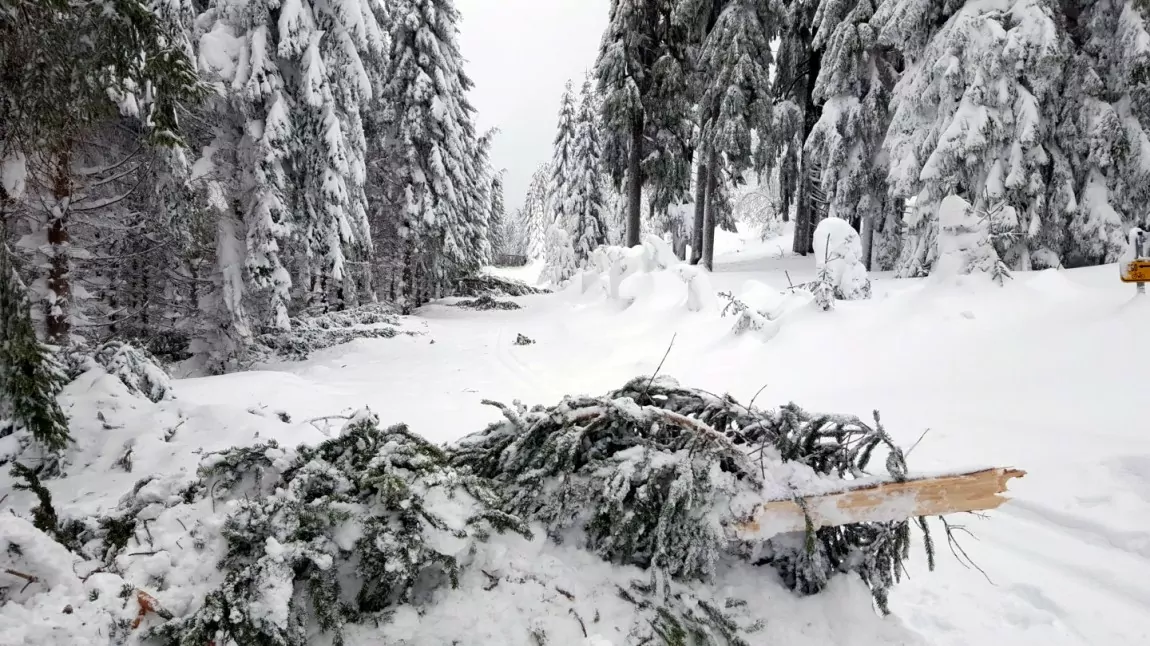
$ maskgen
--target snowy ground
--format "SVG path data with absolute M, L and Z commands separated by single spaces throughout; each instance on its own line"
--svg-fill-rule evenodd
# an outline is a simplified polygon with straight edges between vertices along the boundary
M 976 536 L 963 545 L 990 578 L 957 563 L 941 541 L 938 571 L 929 574 L 920 555 L 891 600 L 894 618 L 932 644 L 1117 645 L 1150 643 L 1150 410 L 1148 402 L 1150 354 L 1150 302 L 1132 302 L 1134 288 L 1120 284 L 1114 267 L 1019 274 L 1005 287 L 877 279 L 871 301 L 843 303 L 833 313 L 803 312 L 788 318 L 773 340 L 734 336 L 718 309 L 691 313 L 684 306 L 687 291 L 678 280 L 654 280 L 630 307 L 571 291 L 516 299 L 524 310 L 479 312 L 434 303 L 404 323 L 425 335 L 360 341 L 319 353 L 307 362 L 269 366 L 267 370 L 175 382 L 181 416 L 217 416 L 221 410 L 255 410 L 245 423 L 219 420 L 228 433 L 202 437 L 205 451 L 274 434 L 285 443 L 322 440 L 322 434 L 300 421 L 369 406 L 387 423 L 403 421 L 429 439 L 446 442 L 480 429 L 499 414 L 480 399 L 554 404 L 563 394 L 604 392 L 655 369 L 675 338 L 661 370 L 686 384 L 769 405 L 795 401 L 809 409 L 861 414 L 880 409 L 885 425 L 905 447 L 930 430 L 910 456 L 912 470 L 995 464 L 1026 469 L 1029 475 L 1010 484 L 1014 500 L 984 519 L 961 519 Z M 750 243 L 726 233 L 711 281 L 717 291 L 745 292 L 748 279 L 780 287 L 812 279 L 813 260 L 789 255 L 789 240 Z M 93 510 L 111 503 L 96 490 L 110 483 L 76 474 L 58 495 L 66 508 Z M 139 445 L 136 458 L 162 468 L 191 468 L 196 460 L 155 441 Z M 108 450 L 92 449 L 90 455 L 116 456 L 122 439 L 112 438 Z M 139 474 L 123 474 L 113 490 L 123 492 Z M 528 347 L 511 344 L 520 332 L 537 341 Z M 276 410 L 290 413 L 290 425 L 274 419 Z M 906 643 L 895 630 L 884 644 Z M 529 277 L 532 267 L 504 272 Z M 101 479 L 109 465 L 96 464 Z M 156 425 L 179 424 L 177 416 Z

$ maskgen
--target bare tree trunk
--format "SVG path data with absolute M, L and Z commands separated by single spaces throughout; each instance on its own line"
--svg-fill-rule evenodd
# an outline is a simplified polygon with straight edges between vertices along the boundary
M 46 337 L 48 342 L 57 345 L 66 345 L 70 332 L 69 316 L 71 291 L 68 218 L 72 193 L 70 144 L 66 142 L 56 157 L 53 181 L 53 192 L 54 202 L 51 209 L 47 235 L 50 252 L 47 286 L 51 296 L 46 309 Z
M 692 248 L 690 264 L 697 265 L 702 258 L 704 223 L 704 215 L 706 200 L 708 169 L 704 156 L 700 150 L 696 176 L 694 220 L 691 243 Z
M 640 245 L 641 213 L 642 185 L 641 168 L 643 135 L 644 125 L 643 118 L 641 114 L 633 119 L 632 127 L 628 174 L 629 183 L 628 190 L 628 216 L 626 246 L 632 247 Z
M 873 214 L 863 215 L 860 222 L 861 234 L 861 239 L 864 265 L 868 272 L 872 270 L 872 256 L 873 244 L 874 218 Z
M 709 158 L 707 178 L 707 192 L 705 200 L 704 225 L 702 250 L 703 256 L 703 264 L 709 271 L 713 271 L 714 251 L 714 243 L 716 224 L 714 209 L 714 197 L 717 190 L 718 173 L 716 171 L 716 160 L 715 155 L 712 151 Z

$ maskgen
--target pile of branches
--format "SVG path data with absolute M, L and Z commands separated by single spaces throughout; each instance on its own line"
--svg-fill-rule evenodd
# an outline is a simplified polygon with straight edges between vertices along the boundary
M 230 450 L 210 457 L 201 468 L 193 496 L 232 501 L 233 508 L 222 530 L 228 546 L 219 567 L 226 573 L 222 585 L 209 593 L 198 611 L 158 626 L 150 635 L 171 646 L 217 643 L 303 645 L 312 643 L 316 626 L 339 644 L 346 624 L 361 622 L 399 604 L 426 602 L 441 586 L 457 587 L 465 558 L 493 533 L 508 531 L 531 537 L 525 522 L 494 507 L 498 497 L 484 481 L 451 468 L 444 451 L 400 425 L 381 429 L 377 416 L 364 410 L 350 419 L 339 436 L 315 447 L 281 448 L 275 442 Z
M 460 279 L 454 287 L 454 295 L 464 297 L 492 296 L 497 297 L 514 297 L 546 293 L 550 293 L 550 290 L 533 287 L 524 282 L 491 275 L 476 275 Z
M 455 303 L 455 306 L 462 308 L 478 310 L 517 310 L 522 308 L 515 302 L 496 299 L 489 295 L 484 295 L 475 299 L 469 300 L 463 300 Z
M 583 546 L 611 561 L 656 569 L 678 579 L 709 578 L 722 558 L 750 559 L 775 568 L 787 585 L 800 594 L 816 594 L 837 573 L 857 572 L 868 585 L 880 609 L 886 613 L 888 590 L 898 581 L 911 544 L 910 521 L 852 524 L 772 537 L 763 544 L 743 544 L 729 530 L 768 489 L 816 479 L 850 479 L 863 477 L 876 453 L 885 452 L 885 469 L 895 479 L 906 479 L 906 459 L 877 421 L 873 427 L 852 416 L 811 414 L 792 404 L 772 412 L 741 404 L 729 397 L 681 387 L 672 379 L 642 377 L 605 396 L 566 398 L 556 406 L 528 409 L 487 402 L 500 408 L 507 419 L 461 441 L 449 454 L 453 466 L 503 484 L 506 511 L 541 522 L 557 542 L 576 535 Z M 924 542 L 933 564 L 933 546 L 927 533 Z
M 393 338 L 400 335 L 415 335 L 419 333 L 398 329 L 400 322 L 399 315 L 393 306 L 386 304 L 371 304 L 344 311 L 329 312 L 313 316 L 292 319 L 290 331 L 266 330 L 255 339 L 267 353 L 294 361 L 301 361 L 317 351 L 363 338 Z

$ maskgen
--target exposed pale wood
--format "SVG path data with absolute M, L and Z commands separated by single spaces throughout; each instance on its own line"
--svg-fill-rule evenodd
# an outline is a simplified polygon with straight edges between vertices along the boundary
M 815 528 L 863 522 L 889 522 L 917 516 L 932 516 L 995 509 L 1008 499 L 1002 495 L 1010 479 L 1025 476 L 1025 471 L 1009 468 L 993 468 L 958 475 L 865 485 L 830 494 L 805 498 L 804 503 Z M 807 521 L 800 503 L 793 500 L 768 501 L 758 507 L 749 519 L 736 525 L 735 534 L 743 540 L 761 540 L 781 533 L 804 530 Z

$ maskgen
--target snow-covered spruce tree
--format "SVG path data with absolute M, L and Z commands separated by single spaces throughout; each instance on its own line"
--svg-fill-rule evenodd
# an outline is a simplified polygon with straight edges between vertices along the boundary
M 180 46 L 182 41 L 142 0 L 118 0 L 102 3 L 62 0 L 48 3 L 35 0 L 8 0 L 4 5 L 5 18 L 0 24 L 0 67 L 5 98 L 0 103 L 0 162 L 27 187 L 25 201 L 30 208 L 25 221 L 43 241 L 37 246 L 45 272 L 35 291 L 45 310 L 46 338 L 54 344 L 70 342 L 73 291 L 71 228 L 72 213 L 100 208 L 110 199 L 85 193 L 85 175 L 75 162 L 74 149 L 100 125 L 115 120 L 118 112 L 130 115 L 153 144 L 178 145 L 177 108 L 182 101 L 193 99 L 198 91 L 193 67 Z
M 490 207 L 488 228 L 490 232 L 490 242 L 493 255 L 502 254 L 511 254 L 515 252 L 509 250 L 510 245 L 507 239 L 508 222 L 510 218 L 506 212 L 504 191 L 503 170 L 494 173 L 491 179 L 490 192 Z
M 0 436 L 8 435 L 15 431 L 26 431 L 49 451 L 55 452 L 64 449 L 71 440 L 67 420 L 57 400 L 57 396 L 66 384 L 66 378 L 53 350 L 41 343 L 36 334 L 31 315 L 31 307 L 24 284 L 16 272 L 6 243 L 0 237 Z M 0 188 L 0 205 L 6 196 Z
M 574 218 L 569 208 L 572 200 L 572 178 L 575 162 L 575 143 L 577 135 L 576 108 L 572 81 L 567 80 L 561 98 L 555 137 L 553 143 L 549 192 L 551 200 L 550 211 L 555 222 L 569 231 L 574 231 Z
M 1052 152 L 1054 164 L 1050 203 L 1074 214 L 1068 219 L 1063 261 L 1069 266 L 1115 262 L 1124 248 L 1123 231 L 1141 222 L 1150 193 L 1150 157 L 1144 145 L 1150 126 L 1150 110 L 1145 107 L 1150 93 L 1150 39 L 1146 25 L 1147 8 L 1113 0 L 1065 3 L 1066 27 L 1077 50 L 1070 64 L 1065 93 L 1072 99 L 1063 109 L 1055 134 L 1059 147 Z
M 391 119 L 383 137 L 391 156 L 390 170 L 397 177 L 393 201 L 401 207 L 405 241 L 405 277 L 401 298 L 408 303 L 415 298 L 421 282 L 426 287 L 437 288 L 480 268 L 486 259 L 481 241 L 486 239 L 486 208 L 477 209 L 473 192 L 477 139 L 466 92 L 473 84 L 464 71 L 456 40 L 459 17 L 452 0 L 399 0 L 393 5 L 390 62 L 383 96 Z
M 710 578 L 725 559 L 752 560 L 775 567 L 786 584 L 803 595 L 820 591 L 835 573 L 856 572 L 870 587 L 878 606 L 886 613 L 888 590 L 899 580 L 910 545 L 910 521 L 857 524 L 777 536 L 759 544 L 746 544 L 726 530 L 767 494 L 793 496 L 786 479 L 861 478 L 876 451 L 886 451 L 886 469 L 895 479 L 905 477 L 906 462 L 880 424 L 873 427 L 851 416 L 813 415 L 792 404 L 773 412 L 747 407 L 730 398 L 681 387 L 672 379 L 641 377 L 602 397 L 568 397 L 554 407 L 510 408 L 498 404 L 507 420 L 463 439 L 449 449 L 451 463 L 469 473 L 497 481 L 504 495 L 504 511 L 541 522 L 554 541 L 572 540 L 610 561 L 651 569 L 655 573 L 685 580 Z M 928 535 L 925 541 L 931 559 L 934 551 Z M 764 470 L 776 480 L 763 482 Z
M 713 265 L 714 230 L 718 224 L 716 190 L 737 178 L 753 165 L 752 133 L 766 130 L 772 121 L 772 92 L 769 73 L 773 60 L 770 42 L 776 32 L 778 20 L 771 3 L 758 0 L 713 0 L 697 3 L 705 14 L 714 15 L 713 20 L 704 30 L 700 55 L 694 70 L 699 97 L 698 105 L 700 176 L 707 179 L 703 216 L 702 263 L 710 269 Z M 694 22 L 708 22 L 706 16 Z M 728 199 L 726 213 L 730 212 Z
M 612 0 L 608 26 L 603 36 L 594 72 L 602 102 L 601 106 L 604 141 L 604 163 L 617 189 L 626 181 L 625 195 L 627 213 L 625 245 L 639 245 L 642 223 L 643 186 L 648 184 L 652 189 L 651 200 L 657 211 L 677 202 L 689 188 L 689 103 L 683 99 L 687 96 L 687 31 L 673 19 L 675 1 L 671 0 Z
M 523 206 L 527 253 L 529 259 L 534 260 L 543 258 L 545 253 L 547 232 L 555 221 L 550 209 L 551 198 L 549 192 L 550 164 L 543 164 L 532 175 Z
M 812 97 L 823 104 L 820 118 L 805 142 L 806 156 L 822 169 L 819 185 L 826 200 L 826 216 L 846 219 L 861 235 L 864 266 L 872 267 L 873 233 L 876 227 L 889 235 L 898 225 L 898 213 L 888 196 L 886 185 L 887 163 L 881 147 L 890 119 L 888 104 L 898 74 L 889 51 L 879 47 L 876 29 L 870 23 L 878 0 L 821 0 L 815 16 L 815 48 L 822 49 L 821 66 Z
M 575 138 L 572 165 L 568 187 L 570 199 L 571 229 L 577 262 L 586 263 L 592 251 L 608 242 L 607 209 L 603 180 L 601 140 L 601 130 L 594 91 L 589 78 L 583 83 L 575 125 Z
M 782 5 L 773 87 L 775 102 L 772 127 L 759 133 L 762 138 L 757 152 L 757 162 L 769 172 L 778 167 L 784 213 L 795 213 L 793 252 L 804 256 L 813 250 L 813 232 L 821 213 L 812 179 L 814 161 L 808 158 L 804 144 L 821 116 L 821 105 L 814 99 L 814 89 L 820 73 L 822 52 L 813 46 L 815 34 L 814 17 L 819 0 L 798 0 Z
M 577 272 L 579 267 L 570 235 L 562 228 L 557 223 L 549 228 L 546 241 L 545 262 L 540 280 L 556 287 L 563 285 Z
M 207 596 L 197 611 L 157 627 L 151 635 L 169 646 L 201 646 L 208 643 L 266 644 L 280 646 L 301 646 L 312 642 L 318 629 L 337 644 L 343 643 L 343 625 L 366 621 L 399 604 L 426 602 L 437 588 L 457 585 L 471 549 L 495 532 L 513 531 L 530 537 L 526 523 L 496 508 L 498 494 L 481 479 L 452 469 L 443 451 L 400 425 L 381 430 L 377 416 L 364 410 L 352 417 L 337 437 L 316 446 L 284 450 L 275 443 L 234 449 L 211 457 L 201 468 L 195 495 L 235 501 L 223 530 L 228 549 L 219 567 L 225 574 L 224 582 Z
M 937 211 L 941 199 L 955 193 L 970 201 L 978 211 L 998 214 L 989 224 L 1000 256 L 1011 266 L 1027 268 L 1042 228 L 1061 226 L 1059 215 L 1050 213 L 1046 199 L 1051 117 L 1061 102 L 1061 78 L 1070 54 L 1070 43 L 1053 5 L 1045 0 L 1019 0 L 1004 10 L 969 3 L 958 9 L 919 52 L 910 48 L 922 42 L 921 34 L 909 32 L 925 27 L 919 0 L 888 0 L 874 18 L 882 44 L 902 48 L 909 65 L 894 91 L 892 122 L 884 146 L 891 159 L 890 186 L 894 197 L 915 200 L 913 210 L 908 213 L 909 239 L 905 241 L 897 271 L 902 277 L 927 274 L 936 257 Z

